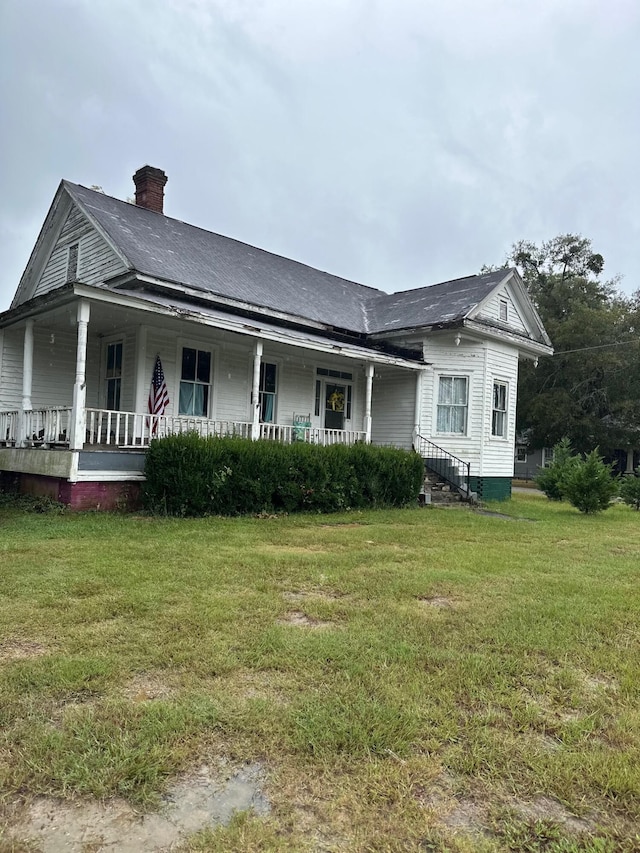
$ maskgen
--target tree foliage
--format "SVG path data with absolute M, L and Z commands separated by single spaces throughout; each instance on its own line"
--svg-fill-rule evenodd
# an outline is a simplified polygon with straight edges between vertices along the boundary
M 635 476 L 628 476 L 623 479 L 620 488 L 620 496 L 625 503 L 633 508 L 637 511 L 640 511 L 640 468 L 637 468 Z
M 618 493 L 619 488 L 618 481 L 612 476 L 612 466 L 605 463 L 596 448 L 576 463 L 568 465 L 561 480 L 561 487 L 563 495 L 572 505 L 585 514 L 593 514 L 606 510 L 610 505 L 612 500 Z
M 530 361 L 521 366 L 518 394 L 518 429 L 527 433 L 531 447 L 553 446 L 564 436 L 568 436 L 574 448 L 585 453 L 599 445 L 607 454 L 617 448 L 640 446 L 640 291 L 630 298 L 618 293 L 616 280 L 602 281 L 604 256 L 594 251 L 590 240 L 579 235 L 565 234 L 539 244 L 521 241 L 513 245 L 506 264 L 518 268 L 555 349 L 554 357 L 541 359 L 536 368 Z

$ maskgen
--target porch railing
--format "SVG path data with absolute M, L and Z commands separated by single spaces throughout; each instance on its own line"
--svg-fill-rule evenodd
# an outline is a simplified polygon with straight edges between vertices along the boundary
M 86 408 L 84 444 L 92 447 L 129 448 L 146 448 L 153 439 L 178 433 L 195 432 L 201 436 L 236 436 L 248 439 L 252 437 L 252 423 L 246 421 L 214 420 L 181 416 L 169 416 Z M 0 445 L 11 446 L 24 442 L 26 446 L 70 446 L 71 407 L 51 407 L 23 412 L 17 410 L 0 412 Z M 259 438 L 284 443 L 299 441 L 322 445 L 342 444 L 351 445 L 366 439 L 365 431 L 326 429 L 297 425 L 262 423 L 259 428 Z
M 21 414 L 20 410 L 13 410 L 11 411 L 4 411 L 0 412 L 0 445 L 5 445 L 10 446 L 15 445 L 19 438 L 19 430 Z
M 48 407 L 23 411 L 17 410 L 0 412 L 0 444 L 11 446 L 21 443 L 28 447 L 44 445 L 48 446 L 57 444 L 64 445 L 69 443 L 71 407 Z
M 426 467 L 467 497 L 470 497 L 470 463 L 463 460 L 450 453 L 419 434 L 417 440 L 417 450 L 423 458 Z
M 148 446 L 151 440 L 178 433 L 195 432 L 202 437 L 215 436 L 233 436 L 249 438 L 251 433 L 251 423 L 242 421 L 222 421 L 180 416 L 155 415 L 95 409 L 87 409 L 85 442 L 90 445 L 103 445 L 126 448 L 143 448 Z

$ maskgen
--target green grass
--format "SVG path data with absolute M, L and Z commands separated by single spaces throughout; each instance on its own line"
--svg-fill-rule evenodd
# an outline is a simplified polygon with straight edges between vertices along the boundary
M 591 518 L 532 493 L 492 507 L 512 520 L 464 510 L 430 509 L 257 519 L 180 520 L 100 514 L 31 514 L 4 504 L 0 515 L 0 803 L 45 793 L 65 798 L 123 796 L 141 808 L 151 807 L 175 777 L 209 756 L 264 763 L 272 812 L 266 819 L 241 813 L 228 826 L 202 831 L 185 843 L 184 851 L 423 850 L 615 853 L 640 849 L 640 595 L 640 527 L 637 513 L 623 505 Z M 556 804 L 557 812 L 537 814 L 526 810 L 542 797 Z

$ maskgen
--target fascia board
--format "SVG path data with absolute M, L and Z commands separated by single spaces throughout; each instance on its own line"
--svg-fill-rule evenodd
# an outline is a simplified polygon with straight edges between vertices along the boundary
M 493 327 L 481 322 L 467 319 L 464 323 L 464 329 L 474 333 L 480 338 L 489 339 L 508 344 L 517 348 L 520 352 L 532 355 L 533 357 L 542 356 L 549 356 L 553 355 L 553 347 L 530 338 L 526 338 L 515 333 L 499 328 Z
M 61 182 L 57 189 L 33 248 L 28 261 L 10 305 L 10 310 L 31 299 L 43 270 L 50 258 L 72 204 L 63 182 Z
M 301 324 L 319 331 L 328 331 L 331 327 L 306 318 L 279 311 L 253 303 L 243 301 L 201 290 L 188 287 L 180 283 L 156 278 L 142 273 L 133 272 L 107 281 L 108 285 L 114 289 L 130 286 L 134 283 L 150 286 L 191 298 L 214 305 L 219 305 L 263 315 L 277 320 L 294 323 Z
M 110 290 L 77 283 L 74 287 L 75 296 L 87 298 L 94 302 L 102 302 L 156 314 L 185 320 L 254 338 L 258 337 L 270 341 L 313 351 L 327 353 L 379 364 L 397 366 L 413 370 L 422 370 L 426 365 L 395 356 L 340 342 L 307 340 L 293 332 L 256 326 L 259 321 L 254 319 L 244 322 L 242 317 L 209 317 L 205 314 L 194 310 L 161 305 L 151 300 L 120 293 L 116 290 Z

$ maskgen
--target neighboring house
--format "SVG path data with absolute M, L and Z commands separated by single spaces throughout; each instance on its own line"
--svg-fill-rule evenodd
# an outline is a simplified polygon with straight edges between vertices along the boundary
M 530 448 L 523 436 L 517 436 L 516 443 L 514 465 L 514 477 L 523 480 L 530 480 L 535 478 L 540 468 L 548 467 L 553 460 L 554 453 L 553 448 Z M 614 450 L 610 453 L 604 455 L 605 462 L 612 464 L 614 473 L 629 475 L 634 473 L 640 463 L 640 452 L 631 448 Z
M 132 495 L 143 478 L 144 451 L 153 437 L 186 430 L 285 441 L 301 440 L 324 443 L 363 441 L 416 449 L 433 464 L 442 456 L 481 497 L 508 497 L 513 471 L 518 360 L 552 354 L 550 342 L 516 270 L 502 270 L 393 294 L 349 281 L 162 215 L 165 173 L 146 165 L 135 174 L 135 205 L 65 181 L 60 184 L 9 310 L 0 315 L 0 469 L 5 479 L 19 479 L 22 489 L 43 492 L 78 507 L 109 506 Z M 159 356 L 169 402 L 158 414 L 149 415 L 150 382 Z

